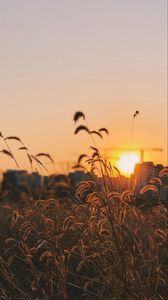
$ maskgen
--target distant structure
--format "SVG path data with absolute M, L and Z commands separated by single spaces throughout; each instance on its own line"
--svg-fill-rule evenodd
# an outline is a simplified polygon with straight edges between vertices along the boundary
M 163 165 L 162 164 L 158 164 L 154 166 L 154 177 L 159 177 L 159 174 L 162 169 L 163 169 Z
M 8 171 L 4 172 L 3 177 L 3 185 L 4 189 L 7 185 L 8 188 L 8 184 L 12 185 L 16 187 L 17 187 L 24 182 L 28 183 L 28 176 L 27 171 L 23 170 L 6 170 Z
M 135 194 L 138 194 L 141 188 L 146 185 L 150 183 L 150 179 L 155 178 L 153 177 L 158 178 L 160 179 L 162 184 L 161 185 L 159 188 L 160 199 L 164 204 L 168 204 L 168 176 L 165 175 L 160 177 L 159 178 L 159 174 L 164 167 L 162 164 L 160 164 L 154 165 L 153 162 L 143 162 L 145 163 L 135 165 L 134 174 L 132 174 L 131 179 L 131 183 L 135 182 Z
M 73 172 L 70 172 L 68 176 L 69 176 L 71 183 L 74 187 L 78 186 L 78 184 L 82 181 L 92 180 L 96 178 L 97 178 L 97 176 L 90 174 L 92 173 L 86 172 L 86 173 L 83 171 L 77 171 Z
M 2 192 L 8 191 L 12 191 L 12 194 L 16 200 L 19 193 L 20 192 L 25 192 L 29 194 L 30 194 L 30 192 L 34 193 L 34 191 L 38 191 L 40 190 L 42 186 L 43 180 L 42 181 L 43 176 L 42 176 L 37 172 L 33 172 L 32 174 L 28 174 L 27 171 L 23 170 L 7 170 L 7 171 L 3 173 L 3 177 L 1 185 Z
M 154 166 L 153 162 L 145 162 L 141 164 L 136 164 L 134 171 L 133 177 L 136 179 L 136 185 L 138 186 L 142 186 L 148 183 L 150 179 L 154 177 Z
M 115 191 L 116 192 L 123 192 L 123 191 L 128 189 L 129 187 L 129 185 L 130 179 L 124 176 L 121 176 L 110 178 L 106 175 L 104 175 L 102 179 L 102 177 L 99 177 L 95 178 L 96 184 L 97 182 L 97 186 L 100 192 L 101 190 L 102 192 L 102 188 L 104 188 L 104 185 L 105 183 L 108 188 L 109 192 Z
M 37 172 L 33 172 L 31 175 L 24 170 L 8 170 L 3 174 L 3 178 L 0 189 L 1 189 L 2 193 L 9 192 L 13 200 L 14 199 L 18 199 L 18 195 L 22 192 L 28 195 L 32 195 L 33 199 L 38 199 L 39 195 L 47 199 L 48 195 L 52 196 L 63 195 L 69 195 L 75 193 L 76 187 L 83 181 L 91 181 L 93 180 L 96 184 L 96 190 L 103 192 L 105 185 L 110 193 L 112 191 L 121 193 L 126 190 L 133 189 L 135 196 L 139 194 L 141 188 L 148 184 L 156 184 L 155 182 L 151 183 L 150 179 L 154 178 L 159 178 L 162 184 L 157 186 L 159 191 L 160 199 L 163 203 L 168 204 L 168 178 L 167 174 L 159 176 L 164 166 L 161 164 L 154 165 L 152 161 L 145 162 L 136 164 L 134 171 L 130 178 L 123 176 L 119 176 L 119 174 L 115 177 L 110 178 L 109 176 L 105 175 L 103 177 L 99 177 L 96 175 L 89 172 L 85 172 L 81 170 L 68 173 L 68 175 L 63 174 L 46 176 L 42 176 Z

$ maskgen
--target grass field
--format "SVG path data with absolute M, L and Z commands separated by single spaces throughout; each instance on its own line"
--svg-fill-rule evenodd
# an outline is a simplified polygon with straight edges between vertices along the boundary
M 50 198 L 46 200 L 26 201 L 22 207 L 19 203 L 2 202 L 0 211 L 1 229 L 1 263 L 0 271 L 1 281 L 0 285 L 1 299 L 112 299 L 168 299 L 168 284 L 167 223 L 167 209 L 162 205 L 152 207 L 141 210 L 130 201 L 128 192 L 119 196 L 117 193 L 96 192 L 96 183 L 91 181 L 81 183 L 77 189 L 75 199 L 62 199 Z
M 102 178 L 109 177 L 109 186 L 104 179 L 102 188 L 98 189 L 96 180 L 86 180 L 80 183 L 75 190 L 68 180 L 50 184 L 47 191 L 30 193 L 29 187 L 19 194 L 14 186 L 15 198 L 10 198 L 13 192 L 10 186 L 10 193 L 1 191 L 0 202 L 0 248 L 1 252 L 0 263 L 0 299 L 9 300 L 25 299 L 44 300 L 93 300 L 99 299 L 106 300 L 168 300 L 168 210 L 160 201 L 158 189 L 162 183 L 160 179 L 154 178 L 152 183 L 142 188 L 138 197 L 134 195 L 134 190 L 126 190 L 122 192 L 114 192 L 112 188 L 113 184 L 112 167 L 101 156 L 93 138 L 93 134 L 102 139 L 102 133 L 108 134 L 107 128 L 102 128 L 98 131 L 90 131 L 85 125 L 81 125 L 75 129 L 75 135 L 82 130 L 86 131 L 91 137 L 93 154 L 89 158 L 84 154 L 80 155 L 76 167 L 81 167 L 82 159 L 87 159 L 90 173 L 94 174 L 95 170 L 101 174 Z M 80 118 L 86 119 L 83 113 L 79 112 L 74 117 L 75 122 Z M 165 168 L 161 175 L 167 176 L 167 169 Z M 32 168 L 32 157 L 27 153 Z M 8 153 L 3 153 L 13 157 L 9 149 Z M 37 157 L 46 156 L 44 152 Z M 23 150 L 27 151 L 25 145 Z M 52 163 L 52 158 L 48 157 Z

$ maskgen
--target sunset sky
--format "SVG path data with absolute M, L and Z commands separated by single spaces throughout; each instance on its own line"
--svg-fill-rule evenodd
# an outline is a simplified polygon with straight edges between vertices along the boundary
M 4 136 L 15 135 L 21 138 L 32 154 L 40 152 L 48 152 L 54 157 L 55 161 L 73 161 L 80 153 L 87 152 L 91 141 L 84 131 L 75 137 L 73 133 L 75 128 L 72 115 L 79 109 L 85 113 L 90 128 L 94 130 L 107 126 L 111 135 L 102 142 L 96 137 L 97 146 L 104 147 L 129 147 L 132 116 L 137 108 L 140 112 L 135 121 L 134 134 L 132 141 L 132 147 L 148 148 L 159 147 L 165 148 L 163 152 L 146 152 L 145 159 L 152 160 L 156 163 L 167 163 L 167 85 L 166 72 L 167 56 L 166 41 L 167 31 L 166 0 L 46 0 L 0 0 L 0 36 L 1 40 L 0 55 L 0 130 Z M 22 168 L 29 168 L 28 162 L 25 158 L 25 153 L 17 150 L 20 145 L 16 142 L 10 141 L 11 146 Z M 0 169 L 15 168 L 14 162 L 0 153 Z M 5 146 L 1 139 L 0 143 L 1 151 Z M 119 155 L 113 152 L 113 156 Z

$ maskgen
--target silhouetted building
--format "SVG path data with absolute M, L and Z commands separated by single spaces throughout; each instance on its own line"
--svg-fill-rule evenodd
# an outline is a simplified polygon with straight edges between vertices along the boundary
M 77 171 L 69 173 L 69 178 L 73 186 L 78 186 L 81 181 L 93 180 L 97 177 L 96 176 L 91 174 L 91 173 L 88 172 L 86 173 L 82 171 Z
M 28 195 L 33 197 L 33 199 L 39 199 L 39 197 L 44 197 L 44 199 L 48 199 L 50 197 L 58 197 L 63 198 L 67 197 L 71 198 L 76 192 L 76 187 L 83 181 L 95 181 L 95 190 L 99 191 L 101 192 L 107 188 L 110 193 L 111 191 L 118 192 L 122 192 L 128 189 L 134 190 L 135 196 L 138 196 L 141 188 L 150 183 L 156 185 L 158 189 L 160 196 L 160 200 L 164 203 L 168 203 L 168 177 L 166 173 L 165 173 L 160 176 L 160 172 L 164 167 L 160 164 L 154 165 L 153 162 L 144 162 L 144 163 L 136 165 L 133 173 L 130 178 L 124 176 L 112 177 L 105 175 L 103 177 L 99 177 L 91 173 L 82 171 L 77 171 L 69 173 L 69 175 L 60 175 L 42 176 L 36 172 L 31 173 L 33 174 L 28 174 L 27 171 L 21 170 L 8 170 L 3 174 L 3 178 L 1 186 L 2 193 L 7 191 L 10 199 L 18 199 L 21 192 L 24 192 Z M 149 181 L 154 177 L 161 179 L 161 186 L 159 182 L 155 181 L 152 183 Z
M 29 182 L 31 189 L 38 189 L 42 187 L 42 176 L 37 172 L 33 172 L 33 173 L 28 175 L 29 177 Z
M 21 184 L 24 183 L 28 183 L 28 175 L 27 171 L 23 170 L 7 170 L 3 175 L 3 188 L 4 186 L 4 185 L 8 185 L 17 187 Z
M 162 164 L 158 164 L 154 166 L 154 177 L 159 177 L 159 174 L 162 169 L 163 169 L 163 165 Z
M 154 166 L 153 162 L 145 162 L 141 164 L 137 164 L 135 167 L 134 173 L 133 177 L 134 177 L 136 181 L 136 185 L 143 185 L 148 184 L 149 180 L 154 177 Z

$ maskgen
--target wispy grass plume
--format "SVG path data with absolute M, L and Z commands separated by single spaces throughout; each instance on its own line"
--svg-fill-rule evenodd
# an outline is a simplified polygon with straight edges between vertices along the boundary
M 106 128 L 102 127 L 104 128 L 100 128 L 99 131 L 100 132 L 105 132 L 108 136 L 109 132 Z
M 54 162 L 54 161 L 50 154 L 46 153 L 39 153 L 34 156 L 36 157 L 47 157 L 53 164 Z
M 77 134 L 81 131 L 86 131 L 89 135 L 90 133 L 89 129 L 85 126 L 83 125 L 81 125 L 77 127 L 74 133 L 75 134 Z
M 103 137 L 100 132 L 94 130 L 89 133 L 94 134 L 98 136 L 102 139 L 103 139 Z
M 85 116 L 83 112 L 79 111 L 78 111 L 75 113 L 73 118 L 75 123 L 81 118 L 83 118 L 85 121 Z
M 9 150 L 4 149 L 0 151 L 2 153 L 9 156 L 13 159 L 13 154 L 12 156 L 11 152 L 7 151 Z
M 81 162 L 84 158 L 88 158 L 89 157 L 85 154 L 81 154 L 78 159 L 78 164 L 82 163 Z

